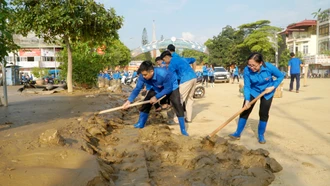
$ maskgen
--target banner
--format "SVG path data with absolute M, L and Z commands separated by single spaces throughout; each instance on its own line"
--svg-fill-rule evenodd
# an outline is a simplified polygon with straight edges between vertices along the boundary
M 41 56 L 41 50 L 39 49 L 23 49 L 19 50 L 19 56 L 22 57 L 28 57 Z

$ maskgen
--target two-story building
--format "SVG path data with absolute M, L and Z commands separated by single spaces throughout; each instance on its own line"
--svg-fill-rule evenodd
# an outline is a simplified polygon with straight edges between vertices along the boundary
M 299 53 L 303 54 L 303 62 L 308 65 L 310 74 L 316 74 L 322 77 L 329 76 L 330 70 L 330 55 L 329 57 L 330 49 L 330 35 L 329 31 L 330 25 L 330 9 L 323 11 L 327 16 L 322 17 L 317 20 L 306 20 L 296 23 L 289 25 L 288 26 L 285 31 L 281 32 L 286 35 L 286 44 L 290 52 Z
M 63 47 L 59 45 L 53 44 L 46 44 L 42 38 L 37 38 L 33 33 L 29 33 L 27 37 L 24 37 L 20 35 L 14 35 L 14 42 L 21 48 L 15 53 L 9 53 L 7 59 L 7 63 L 19 66 L 20 72 L 22 74 L 27 74 L 31 76 L 31 72 L 32 68 L 36 67 L 45 68 L 51 70 L 55 70 L 57 73 L 60 63 L 56 59 L 56 53 L 60 51 Z

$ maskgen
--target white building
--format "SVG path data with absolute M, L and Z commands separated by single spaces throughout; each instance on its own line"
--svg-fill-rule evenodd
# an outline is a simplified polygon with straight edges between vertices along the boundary
M 329 31 L 330 27 L 330 9 L 324 11 L 329 15 L 321 20 L 305 20 L 301 22 L 292 24 L 287 27 L 282 33 L 286 35 L 286 44 L 288 49 L 292 52 L 296 53 L 300 52 L 303 56 L 303 62 L 309 66 L 309 73 L 320 75 L 322 78 L 326 75 L 329 76 L 330 70 L 330 56 L 322 54 L 326 51 L 330 51 L 330 35 Z
M 7 63 L 14 65 L 20 66 L 20 73 L 28 74 L 31 75 L 31 71 L 33 67 L 38 67 L 45 68 L 51 70 L 57 70 L 60 64 L 56 59 L 56 53 L 60 51 L 63 47 L 59 45 L 51 45 L 46 43 L 41 39 L 37 38 L 34 34 L 30 33 L 26 38 L 20 35 L 14 35 L 14 42 L 21 47 L 15 54 L 10 52 L 7 58 Z

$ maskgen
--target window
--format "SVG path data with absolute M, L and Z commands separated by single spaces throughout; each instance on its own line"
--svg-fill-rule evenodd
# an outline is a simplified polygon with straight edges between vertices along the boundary
M 34 60 L 35 62 L 34 57 L 27 57 L 27 61 L 30 62 L 34 62 Z
M 289 46 L 289 51 L 291 52 L 295 52 L 293 50 L 293 46 Z
M 55 61 L 55 57 L 42 57 L 42 60 L 45 61 L 52 61 L 50 62 Z
M 308 54 L 308 45 L 304 45 L 303 48 L 303 54 Z
M 330 23 L 319 26 L 319 36 L 329 36 L 329 24 Z
M 27 57 L 21 57 L 21 61 L 26 62 L 27 61 Z

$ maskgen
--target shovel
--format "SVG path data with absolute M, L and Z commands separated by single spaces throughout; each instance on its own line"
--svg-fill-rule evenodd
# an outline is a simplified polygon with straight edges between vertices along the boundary
M 98 113 L 97 112 L 97 116 L 98 114 L 102 114 L 115 111 L 123 109 L 123 106 L 118 106 L 120 107 L 116 107 L 114 108 L 101 111 Z M 131 104 L 126 108 L 128 108 L 136 106 L 145 104 L 150 103 L 150 100 L 145 100 L 147 101 L 143 101 Z M 157 100 L 157 103 L 161 101 L 162 99 L 166 97 L 166 95 L 164 95 L 164 96 Z
M 241 109 L 227 120 L 220 126 L 216 129 L 210 134 L 207 136 L 206 137 L 207 140 L 209 140 L 217 133 L 228 124 L 239 115 L 244 111 L 247 109 L 244 107 Z M 266 93 L 265 91 L 263 92 L 258 96 L 250 102 L 250 105 L 254 104 L 257 100 L 261 98 Z

